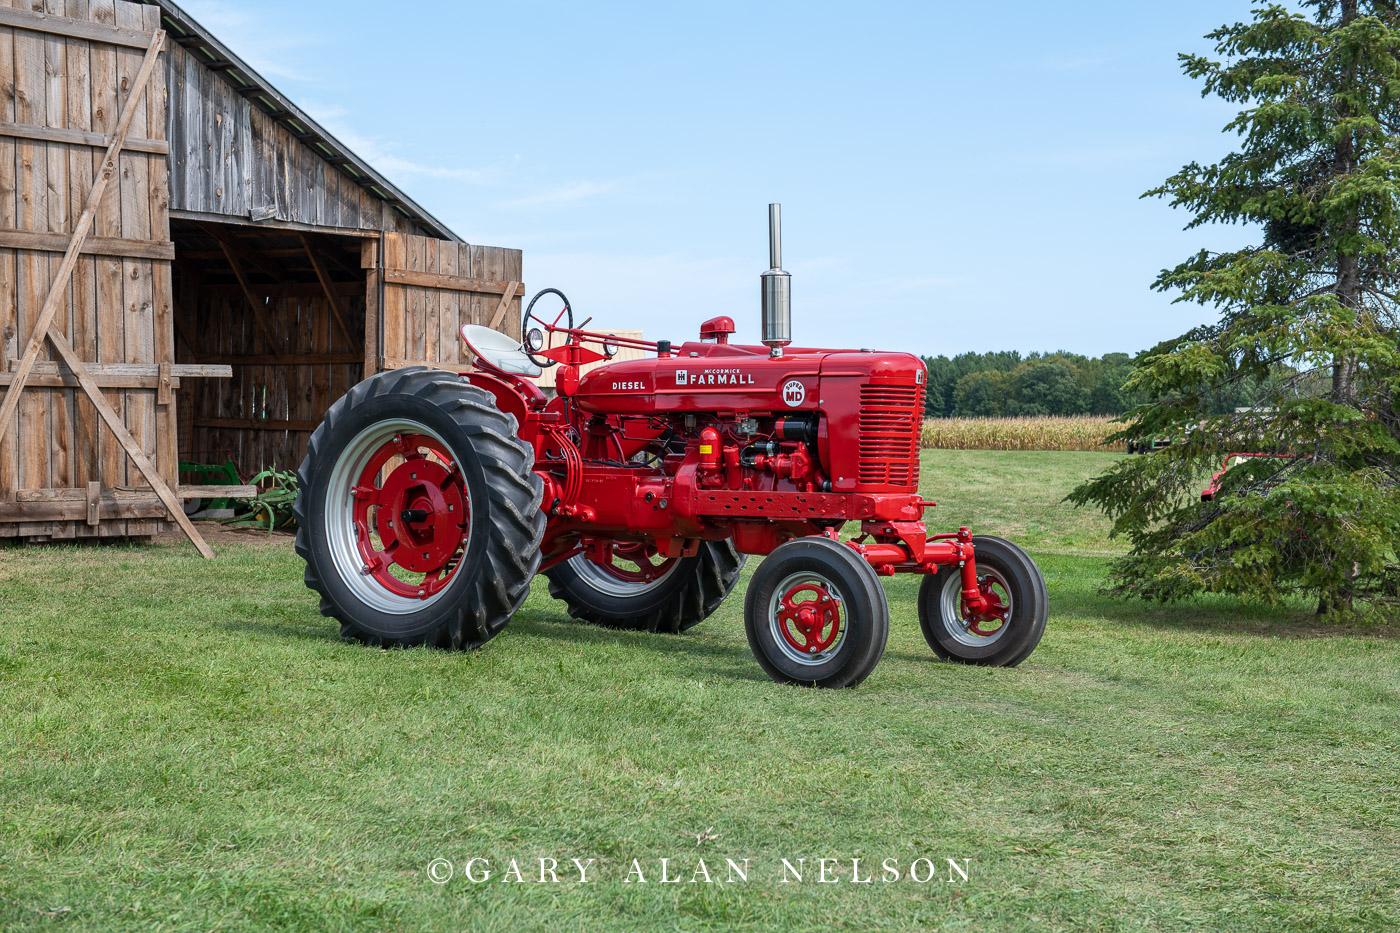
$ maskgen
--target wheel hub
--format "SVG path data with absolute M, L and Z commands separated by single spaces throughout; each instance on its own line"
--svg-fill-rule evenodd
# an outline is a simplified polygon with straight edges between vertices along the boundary
M 1005 625 L 1010 607 L 1003 601 L 1000 594 L 993 587 L 993 582 L 989 577 L 979 581 L 979 587 L 985 606 L 984 611 L 973 613 L 964 604 L 962 611 L 964 619 L 968 624 L 968 632 L 984 637 L 989 637 L 995 634 Z
M 471 514 L 464 480 L 447 446 L 436 438 L 421 434 L 395 434 L 368 457 L 354 489 L 354 524 L 365 573 L 396 595 L 427 599 L 446 586 L 465 546 Z M 379 476 L 396 456 L 401 461 L 390 469 L 379 484 Z M 404 576 L 424 574 L 422 581 L 406 580 Z
M 961 581 L 957 573 L 949 574 L 943 588 L 941 616 L 945 630 L 958 643 L 971 647 L 982 647 L 1000 637 L 1006 630 L 1014 610 L 1008 582 L 998 571 L 978 566 L 978 587 L 984 606 L 974 613 L 961 596 Z
M 782 590 L 776 608 L 776 620 L 778 631 L 789 647 L 809 658 L 827 651 L 838 641 L 842 630 L 841 601 L 824 582 L 809 581 L 794 584 Z

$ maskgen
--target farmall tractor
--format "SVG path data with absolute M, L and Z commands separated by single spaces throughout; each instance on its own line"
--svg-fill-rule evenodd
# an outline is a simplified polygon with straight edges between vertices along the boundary
M 747 587 L 744 614 L 748 641 L 761 667 L 776 681 L 824 687 L 854 687 L 873 671 L 886 645 L 890 615 L 881 576 L 922 574 L 917 613 L 932 651 L 946 659 L 980 665 L 1015 666 L 1033 652 L 1047 623 L 1047 596 L 1042 574 L 1022 549 L 1000 538 L 926 531 L 918 479 L 924 366 L 910 353 L 790 347 L 789 275 L 782 270 L 778 205 L 770 205 L 770 269 L 762 275 L 762 347 L 730 344 L 733 320 L 718 316 L 701 325 L 700 340 L 680 344 L 625 339 L 576 327 L 567 297 L 552 288 L 535 295 L 523 315 L 524 344 L 484 327 L 465 325 L 461 334 L 477 359 L 470 373 L 408 368 L 382 373 L 360 383 L 326 413 L 300 469 L 297 551 L 306 561 L 306 584 L 321 595 L 321 611 L 340 620 L 343 635 L 375 644 L 475 649 L 500 631 L 524 601 L 537 572 L 577 620 L 619 628 L 679 634 L 714 613 L 736 584 L 747 555 L 764 556 Z M 580 376 L 580 366 L 610 358 L 623 346 L 645 351 L 647 358 L 607 362 Z M 555 365 L 557 395 L 550 399 L 530 378 Z M 564 306 L 554 319 L 534 309 L 549 295 Z M 841 530 L 858 521 L 860 533 L 847 541 Z

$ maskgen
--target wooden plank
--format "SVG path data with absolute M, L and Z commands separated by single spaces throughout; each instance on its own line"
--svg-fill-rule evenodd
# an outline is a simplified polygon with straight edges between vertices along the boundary
M 84 241 L 80 250 L 81 254 L 160 260 L 173 260 L 176 256 L 173 242 L 130 238 L 88 237 Z M 43 233 L 25 230 L 0 229 L 0 248 L 15 249 L 31 249 L 49 252 L 66 252 L 71 239 L 70 235 L 58 233 Z
M 474 293 L 516 296 L 523 293 L 522 283 L 515 282 L 453 276 L 388 267 L 386 262 L 385 281 L 386 285 L 413 286 L 454 290 Z
M 103 140 L 102 148 L 111 143 L 108 135 L 92 132 L 91 41 L 71 38 L 66 40 L 65 119 L 62 130 L 89 135 Z M 68 339 L 76 351 L 85 361 L 98 359 L 96 288 L 96 263 L 93 256 L 84 252 L 75 268 L 71 286 L 72 326 Z M 73 423 L 74 447 L 71 452 L 74 486 L 82 486 L 101 479 L 99 452 L 102 429 L 94 409 L 79 399 L 76 390 L 63 393 Z M 95 145 L 75 144 L 62 146 L 67 156 L 68 204 L 83 205 L 94 181 Z M 64 0 L 64 16 L 85 21 L 91 18 L 90 0 Z M 129 132 L 127 144 L 131 144 L 133 134 Z
M 94 40 L 120 46 L 143 49 L 149 46 L 152 34 L 141 30 L 109 26 L 95 22 L 78 20 L 42 12 L 34 12 L 18 8 L 0 6 L 0 25 L 57 36 Z
M 104 149 L 110 146 L 111 138 L 105 134 L 62 127 L 48 127 L 0 121 L 0 136 L 87 146 Z M 169 153 L 169 143 L 163 140 L 132 138 L 127 141 L 125 148 L 131 151 L 163 155 Z
M 383 287 L 381 291 L 382 301 L 381 346 L 379 350 L 381 357 L 405 358 L 406 354 L 405 347 L 405 331 L 407 323 L 408 289 Z M 383 251 L 382 258 L 384 270 L 402 268 L 407 263 L 406 236 L 386 233 L 382 241 Z M 381 281 L 387 286 L 387 271 L 381 274 Z
M 172 265 L 167 261 L 152 262 L 151 274 L 154 350 L 154 362 L 168 368 L 162 375 L 162 385 L 158 388 L 155 428 L 155 461 L 159 473 L 172 485 L 178 483 L 178 450 L 177 411 L 173 397 L 179 381 L 169 375 L 168 369 L 176 360 L 174 329 Z M 148 165 L 151 226 L 149 236 L 153 239 L 169 241 L 170 176 L 168 159 L 148 154 L 146 160 Z M 167 131 L 168 94 L 166 76 L 167 70 L 163 63 L 153 72 L 148 86 L 147 138 L 162 139 Z M 144 27 L 154 32 L 161 28 L 161 9 L 148 5 L 144 10 Z
M 17 400 L 16 442 L 18 446 L 17 489 L 48 487 L 51 482 L 49 455 L 53 442 L 48 403 L 52 393 L 46 389 L 26 393 Z M 43 34 L 21 29 L 14 34 L 14 58 L 13 94 L 17 121 L 39 125 L 47 123 L 47 50 Z M 16 168 L 17 203 L 15 226 L 23 229 L 49 232 L 48 189 L 48 144 L 21 139 L 17 145 Z M 35 334 L 51 288 L 50 256 L 22 250 L 16 254 L 16 266 L 18 335 L 25 341 Z M 66 303 L 54 302 L 49 321 L 60 311 L 67 312 Z M 4 430 L 10 418 L 0 418 L 0 430 Z M 38 335 L 42 346 L 43 334 Z
M 177 497 L 181 499 L 210 498 L 253 498 L 259 494 L 259 488 L 255 485 L 223 485 L 209 484 L 207 485 L 182 485 L 175 490 Z
M 120 375 L 92 376 L 94 384 L 105 390 L 125 390 L 134 389 L 153 390 L 158 388 L 159 376 Z M 73 374 L 31 374 L 25 382 L 25 388 L 48 388 L 81 389 L 81 383 Z M 15 380 L 14 374 L 0 372 L 0 386 L 10 386 Z M 172 380 L 172 385 L 178 385 L 179 380 Z
M 362 378 L 368 378 L 377 372 L 382 350 L 381 340 L 383 319 L 381 314 L 382 274 L 380 269 L 370 269 L 366 277 L 365 319 Z
M 97 526 L 100 522 L 100 501 L 101 483 L 96 481 L 91 481 L 86 484 L 87 504 L 86 524 L 90 526 Z
M 421 359 L 427 359 L 425 334 L 427 321 L 426 312 L 427 295 L 423 289 L 411 288 L 407 292 L 407 304 L 408 314 L 404 353 L 405 357 Z M 415 272 L 427 272 L 425 267 L 428 248 L 431 244 L 427 238 L 419 237 L 407 237 L 408 261 L 409 270 Z
M 87 498 L 87 489 L 69 488 L 42 488 L 22 491 L 17 501 L 29 502 L 80 501 L 85 502 Z M 150 488 L 143 486 L 136 487 L 130 486 L 111 487 L 99 485 L 99 497 L 112 500 L 149 500 L 156 499 Z
M 20 328 L 16 254 L 10 250 L 0 250 L 0 359 L 18 358 Z M 16 169 L 18 148 L 13 138 L 0 137 L 0 227 L 12 227 L 16 225 L 17 180 Z M 12 499 L 18 487 L 19 459 L 19 440 L 18 417 L 17 412 L 0 431 L 0 502 Z M 5 93 L 0 93 L 0 118 L 13 122 L 16 103 L 14 94 L 8 91 L 13 88 L 16 62 L 12 27 L 0 27 L 0 82 L 8 86 Z
M 461 294 L 451 290 L 437 290 L 436 295 L 429 295 L 430 306 L 436 296 L 436 326 L 432 334 L 428 351 L 425 355 L 429 358 L 455 365 L 461 356 L 458 349 L 462 341 L 458 331 L 458 312 Z M 460 254 L 457 243 L 441 242 L 439 246 L 438 267 L 436 271 L 443 275 L 460 276 L 459 262 Z
M 459 365 L 463 372 L 467 368 L 465 364 L 417 359 L 395 358 L 384 358 L 383 363 L 383 369 L 394 369 L 418 366 L 423 366 L 457 372 Z
M 156 357 L 153 268 L 149 260 L 123 259 L 123 324 L 125 332 L 125 361 L 155 363 Z M 152 200 L 150 184 L 150 155 L 122 151 L 118 153 L 117 187 L 122 238 L 152 239 Z M 145 60 L 134 50 L 119 47 L 116 51 L 119 99 L 134 106 L 135 110 L 132 126 L 138 135 L 149 136 L 149 118 L 154 96 L 152 82 L 160 66 L 158 49 L 156 67 L 143 76 L 140 72 Z M 130 437 L 153 464 L 157 458 L 157 415 L 154 394 L 148 390 L 128 390 L 126 394 L 122 415 Z M 131 3 L 118 2 L 115 8 L 117 25 L 124 28 L 143 29 L 144 9 Z M 140 482 L 136 476 L 128 474 L 129 483 Z
M 119 257 L 94 256 L 91 260 L 94 281 L 96 355 L 84 358 L 109 363 L 126 362 L 126 331 L 124 319 L 123 264 Z M 90 44 L 89 58 L 91 130 L 108 135 L 114 133 L 123 110 L 118 65 L 118 48 L 106 43 Z M 95 408 L 85 404 L 79 407 L 80 417 L 89 418 L 94 426 L 89 436 L 96 439 L 98 468 L 96 477 L 107 486 L 125 485 L 134 469 L 130 467 L 121 444 L 105 430 Z M 111 238 L 122 237 L 120 185 L 109 185 L 94 220 L 92 235 Z M 115 0 L 89 0 L 89 19 L 111 25 L 116 25 Z M 104 390 L 104 397 L 117 413 L 124 416 L 127 393 L 119 390 Z M 127 521 L 108 521 L 99 526 L 99 534 L 126 533 L 131 529 Z M 87 150 L 93 161 L 91 177 L 95 178 L 103 169 L 103 153 Z
M 89 514 L 87 501 L 83 499 L 6 503 L 0 504 L 0 522 L 86 522 Z M 140 499 L 103 499 L 98 502 L 98 523 L 102 524 L 114 519 L 162 519 L 168 508 L 159 498 L 149 497 Z

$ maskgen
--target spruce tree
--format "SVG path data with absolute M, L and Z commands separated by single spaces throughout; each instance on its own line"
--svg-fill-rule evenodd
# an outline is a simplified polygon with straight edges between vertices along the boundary
M 1400 616 L 1400 409 L 1400 319 L 1400 209 L 1400 4 L 1392 0 L 1304 0 L 1300 14 L 1278 4 L 1259 4 L 1249 20 L 1210 32 L 1217 56 L 1181 55 L 1184 73 L 1203 82 L 1203 96 L 1216 95 L 1242 108 L 1225 129 L 1237 133 L 1238 147 L 1211 165 L 1188 164 L 1147 195 L 1162 197 L 1190 213 L 1189 229 L 1220 223 L 1244 223 L 1260 231 L 1256 245 L 1230 252 L 1202 251 L 1161 274 L 1154 286 L 1216 310 L 1218 319 L 1142 354 L 1128 388 L 1152 400 L 1129 415 L 1119 439 L 1171 435 L 1176 442 L 1165 450 L 1124 460 L 1071 493 L 1070 501 L 1102 507 L 1132 547 L 1112 568 L 1111 590 L 1163 601 L 1199 592 L 1229 592 L 1277 604 L 1290 594 L 1308 594 L 1323 614 L 1346 613 L 1369 606 Z M 1197 501 L 1205 479 L 1234 451 L 1273 455 L 1244 460 L 1226 472 L 1215 500 Z M 1218 415 L 1221 400 L 1249 381 L 1268 387 L 1258 405 Z

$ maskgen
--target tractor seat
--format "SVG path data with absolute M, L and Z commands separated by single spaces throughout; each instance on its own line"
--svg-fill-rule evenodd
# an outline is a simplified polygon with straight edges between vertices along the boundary
M 471 351 L 487 366 L 504 373 L 529 377 L 539 377 L 543 370 L 531 360 L 520 343 L 507 335 L 485 326 L 466 324 L 461 327 L 461 335 Z

